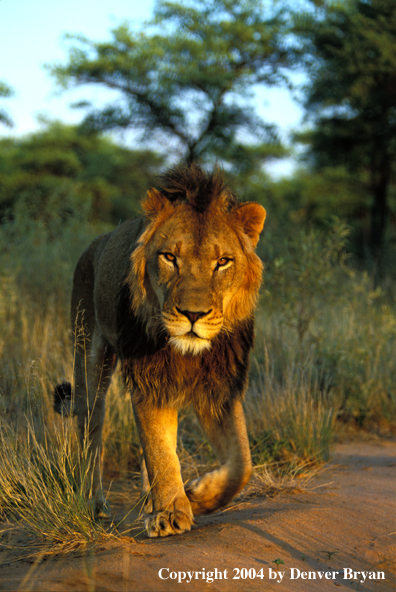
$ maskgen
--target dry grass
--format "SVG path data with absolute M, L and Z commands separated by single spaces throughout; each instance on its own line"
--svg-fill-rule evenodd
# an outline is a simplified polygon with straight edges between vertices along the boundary
M 37 302 L 26 306 L 11 293 L 9 281 L 6 285 L 7 293 L 2 295 L 3 315 L 0 332 L 0 349 L 2 353 L 0 381 L 0 401 L 3 418 L 0 423 L 0 510 L 4 516 L 11 516 L 14 527 L 23 528 L 27 534 L 34 535 L 44 549 L 67 549 L 117 535 L 115 525 L 105 527 L 94 519 L 93 512 L 83 493 L 89 489 L 87 455 L 78 450 L 76 428 L 73 420 L 64 420 L 52 410 L 52 394 L 54 386 L 62 377 L 71 377 L 73 365 L 70 330 L 67 326 L 67 316 L 53 305 L 47 306 L 44 315 L 37 308 Z M 104 429 L 104 438 L 107 451 L 107 465 L 112 467 L 113 477 L 121 474 L 126 475 L 129 469 L 137 466 L 137 437 L 133 422 L 130 398 L 124 391 L 120 392 L 119 378 L 109 392 L 109 411 Z
M 94 520 L 93 512 L 84 495 L 84 491 L 89 487 L 87 473 L 88 463 L 84 461 L 84 453 L 81 461 L 72 446 L 73 439 L 68 431 L 59 431 L 54 442 L 47 432 L 44 442 L 38 442 L 33 425 L 28 420 L 25 437 L 16 437 L 11 428 L 4 423 L 0 424 L 0 499 L 2 512 L 12 516 L 16 522 L 22 524 L 26 531 L 42 541 L 44 548 L 65 550 L 83 544 L 107 537 L 111 534 Z

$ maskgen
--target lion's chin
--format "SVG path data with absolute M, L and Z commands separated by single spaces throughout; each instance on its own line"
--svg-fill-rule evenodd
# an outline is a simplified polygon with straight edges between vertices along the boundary
M 207 350 L 211 349 L 211 341 L 207 339 L 196 337 L 194 337 L 189 334 L 181 336 L 174 336 L 170 337 L 169 342 L 177 351 L 183 355 L 189 354 L 196 355 L 200 354 Z

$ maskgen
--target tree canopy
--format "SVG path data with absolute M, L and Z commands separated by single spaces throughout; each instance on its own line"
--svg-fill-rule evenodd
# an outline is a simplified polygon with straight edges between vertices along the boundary
M 283 15 L 272 6 L 266 11 L 261 0 L 191 0 L 181 3 L 158 0 L 155 10 L 154 19 L 145 32 L 135 33 L 125 24 L 112 31 L 112 39 L 107 42 L 93 42 L 82 36 L 71 36 L 75 44 L 70 50 L 68 64 L 49 67 L 59 84 L 65 88 L 90 84 L 95 84 L 119 91 L 119 101 L 97 110 L 85 102 L 78 104 L 89 109 L 83 125 L 88 129 L 105 130 L 117 128 L 135 128 L 144 140 L 152 139 L 165 153 L 172 149 L 177 159 L 189 161 L 215 157 L 232 164 L 243 171 L 270 157 L 278 157 L 284 154 L 274 126 L 267 124 L 256 114 L 249 101 L 253 86 L 257 84 L 273 85 L 285 80 L 285 69 L 290 63 L 290 56 L 285 43 Z
M 308 67 L 309 83 L 306 88 L 305 106 L 309 119 L 313 124 L 313 130 L 298 137 L 310 145 L 310 154 L 317 168 L 343 165 L 354 175 L 364 179 L 367 190 L 361 195 L 365 201 L 367 192 L 371 197 L 371 223 L 369 243 L 372 256 L 377 260 L 381 257 L 389 218 L 389 189 L 395 173 L 396 142 L 396 12 L 393 0 L 345 0 L 321 2 L 315 11 L 295 16 L 295 32 L 304 40 L 306 61 Z
M 3 97 L 5 98 L 13 95 L 13 91 L 8 85 L 3 82 L 0 81 L 0 98 Z M 2 109 L 0 109 L 0 123 L 1 123 L 10 127 L 14 124 L 13 123 L 11 119 L 6 110 Z
M 155 178 L 163 161 L 161 157 L 147 150 L 131 150 L 117 146 L 114 142 L 95 133 L 85 134 L 76 126 L 68 126 L 58 122 L 47 122 L 42 130 L 19 139 L 7 138 L 0 140 L 0 212 L 4 213 L 8 210 L 12 210 L 18 200 L 23 199 L 27 202 L 34 215 L 39 217 L 51 207 L 62 215 L 70 214 L 76 208 L 87 213 L 90 219 L 111 222 L 116 224 L 139 211 L 139 203 L 150 185 L 155 183 Z

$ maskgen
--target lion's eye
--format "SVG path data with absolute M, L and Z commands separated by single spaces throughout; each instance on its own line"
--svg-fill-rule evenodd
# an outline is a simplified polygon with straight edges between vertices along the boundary
M 167 253 L 163 253 L 163 255 L 167 260 L 171 262 L 175 262 L 176 260 L 176 258 L 172 253 L 168 252 Z
M 221 257 L 218 261 L 217 263 L 219 267 L 222 267 L 226 265 L 232 259 L 225 257 Z

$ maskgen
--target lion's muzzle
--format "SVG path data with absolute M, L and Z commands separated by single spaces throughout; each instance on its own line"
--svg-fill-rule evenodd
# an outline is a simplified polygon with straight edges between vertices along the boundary
M 201 311 L 197 312 L 190 311 L 186 310 L 180 310 L 180 308 L 176 307 L 177 311 L 181 314 L 187 317 L 190 321 L 192 326 L 191 329 L 193 329 L 193 326 L 196 321 L 201 318 L 205 316 L 206 316 L 212 312 L 212 309 L 210 309 L 206 312 Z

